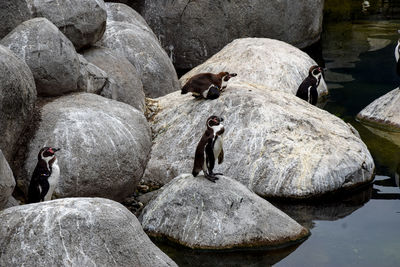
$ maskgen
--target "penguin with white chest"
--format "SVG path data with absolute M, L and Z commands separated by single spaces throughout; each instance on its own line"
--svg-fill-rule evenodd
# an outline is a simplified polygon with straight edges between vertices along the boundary
M 54 152 L 61 150 L 59 148 L 43 147 L 38 154 L 38 162 L 33 172 L 28 191 L 28 203 L 34 203 L 38 202 L 51 200 L 52 195 L 58 183 L 60 174 L 60 169 L 58 165 L 57 159 Z
M 399 61 L 400 57 L 400 39 L 399 39 L 397 44 L 395 48 L 395 55 L 396 65 L 396 69 L 397 75 L 399 75 L 400 77 L 400 59 Z M 400 29 L 398 32 L 400 33 Z
M 308 77 L 306 77 L 300 85 L 297 91 L 296 96 L 308 102 L 313 105 L 317 105 L 318 95 L 318 87 L 324 83 L 322 72 L 323 72 L 322 68 L 316 65 L 314 65 L 309 69 L 309 73 Z
M 222 164 L 224 156 L 223 148 L 222 144 L 223 140 L 224 127 L 221 123 L 223 120 L 223 118 L 216 116 L 212 116 L 207 119 L 206 124 L 207 128 L 196 148 L 194 164 L 192 174 L 196 177 L 200 171 L 203 171 L 205 177 L 210 181 L 214 182 L 219 179 L 215 175 L 222 175 L 222 173 L 213 173 L 213 169 L 215 165 L 216 160 L 218 160 L 218 164 Z

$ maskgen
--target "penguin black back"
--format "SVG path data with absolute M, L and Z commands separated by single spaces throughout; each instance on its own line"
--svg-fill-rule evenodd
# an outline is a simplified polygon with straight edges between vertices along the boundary
M 313 65 L 309 70 L 309 74 L 303 81 L 300 85 L 297 91 L 296 96 L 308 102 L 313 105 L 316 105 L 318 98 L 318 93 L 317 89 L 320 82 L 322 78 L 322 68 L 316 65 Z
M 223 82 L 228 82 L 230 78 L 237 76 L 237 74 L 235 73 L 221 72 L 217 74 L 209 73 L 202 73 L 195 75 L 189 79 L 181 89 L 181 94 L 185 94 L 191 92 L 194 97 L 202 97 L 208 99 L 215 99 L 219 97 L 220 93 L 224 88 L 222 87 Z M 216 91 L 218 88 L 218 92 Z M 209 91 L 212 90 L 212 92 Z

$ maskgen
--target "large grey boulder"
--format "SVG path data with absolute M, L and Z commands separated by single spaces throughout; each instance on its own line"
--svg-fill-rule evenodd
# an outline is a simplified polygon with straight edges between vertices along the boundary
M 97 44 L 101 46 L 107 47 L 114 50 L 129 60 L 131 64 L 135 66 L 141 78 L 144 92 L 147 96 L 152 98 L 162 96 L 166 94 L 180 89 L 180 87 L 175 69 L 170 59 L 159 43 L 152 32 L 138 19 L 135 24 L 128 20 L 128 22 L 114 21 L 108 18 L 106 30 L 102 38 Z
M 77 50 L 89 46 L 99 40 L 105 32 L 107 15 L 105 9 L 105 5 L 103 0 L 71 0 L 55 1 L 33 0 L 27 0 L 33 17 L 45 17 L 57 26 L 68 38 L 74 45 Z
M 70 198 L 14 207 L 0 212 L 0 266 L 132 266 L 177 266 L 173 261 L 154 245 L 143 231 L 136 217 L 120 204 L 110 200 L 98 198 Z
M 93 94 L 81 93 L 61 97 L 44 105 L 41 110 L 42 117 L 39 127 L 34 137 L 29 144 L 27 158 L 24 166 L 25 174 L 25 186 L 28 183 L 37 161 L 37 154 L 41 147 L 46 145 L 62 148 L 57 154 L 60 171 L 60 181 L 55 191 L 58 197 L 81 196 L 99 196 L 118 200 L 122 200 L 127 196 L 133 193 L 143 174 L 151 148 L 151 138 L 150 129 L 143 113 L 128 105 Z
M 249 83 L 264 85 L 285 92 L 296 94 L 298 87 L 307 76 L 310 67 L 317 64 L 313 59 L 299 49 L 289 44 L 276 40 L 265 38 L 244 38 L 235 40 L 226 46 L 220 51 L 202 64 L 196 67 L 181 77 L 180 81 L 183 86 L 189 78 L 197 74 L 204 72 L 218 73 L 222 71 L 227 71 L 231 73 L 239 74 L 231 80 L 242 81 Z M 326 95 L 329 92 L 325 83 L 321 83 L 319 90 L 319 97 Z
M 26 0 L 1 0 L 0 3 L 0 39 L 7 35 L 10 32 L 17 26 L 24 21 L 30 19 L 31 17 L 30 11 L 27 4 Z
M 136 69 L 126 58 L 107 48 L 95 47 L 88 50 L 85 50 L 83 54 L 88 61 L 106 72 L 108 77 L 109 82 L 107 86 L 103 88 L 101 95 L 130 105 L 143 112 L 145 109 L 145 95 L 143 89 L 143 85 L 138 72 Z
M 397 88 L 384 95 L 374 101 L 362 110 L 357 116 L 359 120 L 367 124 L 380 128 L 391 131 L 400 132 L 400 88 Z
M 322 31 L 323 5 L 324 0 L 303 0 L 299 1 L 283 0 L 258 0 L 226 1 L 222 0 L 212 1 L 207 0 L 191 1 L 164 1 L 150 0 L 145 2 L 142 14 L 161 42 L 167 52 L 173 54 L 175 67 L 186 69 L 192 68 L 203 62 L 233 40 L 244 37 L 266 37 L 281 40 L 301 48 L 311 45 L 319 39 Z
M 16 144 L 26 125 L 30 120 L 35 107 L 36 95 L 37 94 L 34 79 L 32 73 L 27 65 L 24 61 L 19 59 L 7 48 L 1 45 L 0 46 L 0 130 L 1 128 L 0 148 L 3 152 L 5 157 L 10 162 L 14 153 Z
M 373 178 L 374 162 L 366 146 L 345 122 L 327 112 L 309 104 L 293 95 L 260 86 L 232 81 L 222 95 L 216 100 L 197 100 L 190 96 L 175 92 L 158 99 L 158 112 L 152 119 L 152 128 L 154 137 L 151 158 L 147 166 L 143 180 L 146 183 L 164 184 L 183 172 L 191 172 L 196 146 L 205 130 L 206 119 L 211 115 L 219 115 L 225 119 L 224 150 L 225 159 L 222 165 L 217 165 L 215 171 L 220 172 L 239 181 L 261 196 L 269 197 L 306 198 L 369 182 Z
M 0 151 L 0 210 L 4 208 L 8 202 L 10 198 L 16 184 L 15 181 L 12 171 L 8 163 L 3 154 L 1 148 Z
M 30 68 L 34 76 L 37 90 L 39 95 L 43 95 L 54 96 L 77 90 L 77 86 L 79 75 L 79 61 L 78 56 L 73 45 L 58 28 L 48 20 L 44 18 L 36 18 L 24 22 L 17 27 L 10 33 L 0 41 L 0 43 L 10 49 L 21 59 L 25 61 Z
M 141 221 L 143 228 L 150 236 L 161 236 L 192 248 L 205 249 L 223 249 L 239 247 L 278 246 L 286 245 L 304 238 L 309 234 L 308 230 L 301 226 L 288 216 L 238 182 L 222 175 L 216 183 L 212 183 L 202 176 L 194 177 L 190 174 L 182 174 L 163 187 L 161 193 L 145 207 L 142 214 Z

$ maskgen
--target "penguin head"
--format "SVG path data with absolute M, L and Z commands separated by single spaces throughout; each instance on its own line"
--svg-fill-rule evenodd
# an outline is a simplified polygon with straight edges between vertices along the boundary
M 214 116 L 210 116 L 207 120 L 207 127 L 210 128 L 221 125 L 221 122 L 224 120 L 222 119 L 224 118 L 220 117 L 213 115 Z
M 320 67 L 316 65 L 312 66 L 309 70 L 309 76 L 312 76 L 318 79 L 318 77 L 322 75 L 323 69 Z
M 220 75 L 218 76 L 222 77 L 222 80 L 226 82 L 227 81 L 231 78 L 237 76 L 237 74 L 236 73 L 222 72 L 218 74 Z
M 61 149 L 59 148 L 48 147 L 44 147 L 39 151 L 38 156 L 38 160 L 45 160 L 47 161 L 53 159 L 55 156 L 55 152 L 59 151 Z

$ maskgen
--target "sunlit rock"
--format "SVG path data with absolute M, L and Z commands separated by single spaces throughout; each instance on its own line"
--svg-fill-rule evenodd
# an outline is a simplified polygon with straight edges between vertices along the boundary
M 286 43 L 276 40 L 264 38 L 245 38 L 235 40 L 226 46 L 220 51 L 202 64 L 196 67 L 180 78 L 182 87 L 190 77 L 203 72 L 207 72 L 218 73 L 222 71 L 226 71 L 239 74 L 232 80 L 246 82 L 252 84 L 264 85 L 273 89 L 291 93 L 295 95 L 299 86 L 308 75 L 310 67 L 317 64 L 313 59 L 299 49 Z M 327 94 L 328 90 L 324 81 L 319 88 L 319 97 Z
M 119 203 L 105 199 L 97 198 L 70 198 L 14 207 L 0 212 L 0 245 L 1 249 L 0 260 L 0 266 L 134 266 L 177 266 L 172 260 L 153 244 L 144 232 L 135 216 Z
M 207 249 L 223 249 L 239 247 L 276 246 L 287 245 L 304 238 L 309 234 L 308 230 L 301 226 L 288 216 L 235 180 L 221 175 L 214 184 L 202 176 L 194 177 L 190 174 L 182 174 L 163 187 L 157 197 L 146 206 L 141 217 L 141 222 L 144 230 L 151 236 L 160 236 L 192 248 Z
M 175 92 L 157 99 L 158 113 L 152 118 L 153 144 L 150 161 L 147 165 L 143 180 L 146 183 L 164 184 L 180 174 L 192 171 L 196 147 L 206 127 L 205 122 L 210 115 L 223 116 L 225 129 L 224 140 L 224 162 L 216 167 L 215 172 L 220 172 L 242 183 L 261 196 L 272 197 L 306 198 L 345 188 L 349 188 L 371 181 L 374 169 L 374 162 L 366 146 L 345 122 L 327 112 L 309 104 L 293 95 L 263 87 L 244 83 L 232 82 L 217 100 L 197 100 L 190 96 Z
M 151 148 L 151 138 L 149 126 L 142 112 L 126 104 L 105 98 L 94 94 L 80 93 L 61 97 L 44 105 L 41 109 L 41 122 L 35 135 L 29 144 L 27 157 L 24 167 L 25 173 L 22 178 L 27 186 L 37 161 L 37 153 L 44 145 L 62 148 L 57 154 L 61 174 L 59 184 L 54 193 L 59 197 L 80 196 L 99 196 L 119 200 L 133 193 L 144 171 Z

